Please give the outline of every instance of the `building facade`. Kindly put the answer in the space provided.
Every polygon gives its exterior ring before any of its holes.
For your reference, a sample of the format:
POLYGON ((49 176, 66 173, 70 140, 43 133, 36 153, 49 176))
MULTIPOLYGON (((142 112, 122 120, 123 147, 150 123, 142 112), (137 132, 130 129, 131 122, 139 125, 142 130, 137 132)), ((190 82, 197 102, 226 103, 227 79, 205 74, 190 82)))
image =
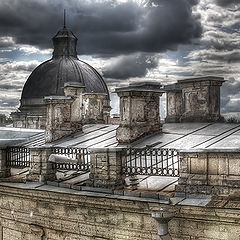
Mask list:
MULTIPOLYGON (((28 135, 19 141, 19 147, 11 147, 11 142, 0 148, 0 240, 7 240, 39 240, 142 240, 234 240, 240 239, 239 202, 240 184, 240 175, 239 124, 231 124, 214 122, 188 123, 168 123, 161 126, 159 119, 159 98, 164 91, 161 85, 145 83, 132 85, 116 90, 120 98, 120 126, 93 124, 83 126, 81 104, 84 100, 84 84, 70 82, 64 84, 64 96, 49 96, 44 98, 47 108, 47 129, 35 135, 28 135), (178 155, 168 154, 174 152, 178 155)), ((212 88, 205 88, 206 92, 197 99, 195 106, 198 110, 207 100, 212 88)), ((211 116, 219 113, 219 109, 210 108, 202 116, 205 122, 211 116)), ((218 100, 218 94, 214 96, 218 100)))

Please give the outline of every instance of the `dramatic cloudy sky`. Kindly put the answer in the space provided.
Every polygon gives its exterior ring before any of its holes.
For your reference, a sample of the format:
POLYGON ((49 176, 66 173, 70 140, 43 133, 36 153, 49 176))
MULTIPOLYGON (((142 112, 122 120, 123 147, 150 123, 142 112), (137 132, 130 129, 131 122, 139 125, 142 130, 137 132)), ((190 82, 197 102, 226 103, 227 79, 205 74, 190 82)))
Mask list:
MULTIPOLYGON (((222 114, 229 116, 235 115, 240 117, 240 0, 91 0, 0 0, 0 113, 8 114, 17 109, 22 88, 32 70, 43 61, 51 58, 52 48, 51 39, 62 26, 62 14, 64 7, 67 11, 67 25, 75 34, 78 38, 78 51, 79 57, 92 65, 102 74, 109 85, 109 89, 113 91, 116 86, 125 85, 130 82, 144 80, 159 81, 165 84, 172 83, 179 79, 183 79, 190 76, 197 76, 210 75, 223 76, 227 80, 222 89, 222 114)), ((116 96, 112 95, 114 101, 113 107, 117 105, 116 96)))

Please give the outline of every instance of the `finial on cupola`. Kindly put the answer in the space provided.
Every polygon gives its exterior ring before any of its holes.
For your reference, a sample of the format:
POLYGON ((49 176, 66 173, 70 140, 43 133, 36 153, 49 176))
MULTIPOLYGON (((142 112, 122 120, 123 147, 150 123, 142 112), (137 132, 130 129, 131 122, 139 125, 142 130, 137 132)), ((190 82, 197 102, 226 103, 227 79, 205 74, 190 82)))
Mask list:
POLYGON ((66 9, 64 9, 64 26, 62 27, 66 28, 66 9))

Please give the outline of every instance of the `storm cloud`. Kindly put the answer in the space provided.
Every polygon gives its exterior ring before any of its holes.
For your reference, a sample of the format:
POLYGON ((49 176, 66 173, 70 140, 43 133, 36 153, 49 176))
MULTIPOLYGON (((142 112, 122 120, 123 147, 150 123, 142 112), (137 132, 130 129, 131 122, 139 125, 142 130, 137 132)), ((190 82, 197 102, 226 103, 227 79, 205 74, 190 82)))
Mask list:
POLYGON ((216 2, 219 6, 228 7, 232 5, 240 4, 240 1, 238 0, 216 0, 216 2))
POLYGON ((50 39, 62 25, 62 9, 67 8, 67 26, 79 37, 78 54, 113 55, 117 55, 134 53, 139 52, 160 52, 177 49, 179 44, 186 44, 191 43, 192 39, 200 37, 202 31, 199 16, 192 15, 192 7, 198 2, 194 0, 150 0, 143 6, 131 1, 124 2, 120 3, 114 0, 98 1, 94 0, 90 1, 83 1, 71 0, 67 1, 53 0, 46 1, 34 0, 20 0, 18 1, 12 0, 0 2, 0 31, 1 37, 11 37, 18 44, 28 44, 43 49, 47 49, 52 47, 50 39))
POLYGON ((228 80, 223 84, 221 97, 222 113, 233 112, 239 112, 240 98, 240 81, 238 81, 234 78, 231 78, 228 80))
POLYGON ((159 56, 140 53, 136 54, 129 55, 123 56, 121 56, 117 58, 112 61, 104 68, 103 72, 103 76, 106 78, 121 79, 121 80, 130 78, 139 77, 144 77, 150 69, 156 68, 158 65, 159 56))
POLYGON ((0 113, 8 113, 16 108, 21 95, 20 91, 30 73, 37 65, 51 57, 52 47, 51 39, 63 25, 63 9, 67 9, 67 26, 78 38, 78 53, 81 59, 87 62, 104 75, 110 91, 114 90, 116 86, 125 86, 130 81, 159 81, 163 84, 172 83, 186 76, 190 77, 209 75, 220 76, 231 80, 222 86, 222 112, 226 114, 230 112, 239 112, 238 107, 240 103, 240 72, 239 68, 240 56, 240 36, 239 32, 240 21, 239 0, 104 0, 70 0, 66 1, 60 0, 1 0, 0 6, 0 113))

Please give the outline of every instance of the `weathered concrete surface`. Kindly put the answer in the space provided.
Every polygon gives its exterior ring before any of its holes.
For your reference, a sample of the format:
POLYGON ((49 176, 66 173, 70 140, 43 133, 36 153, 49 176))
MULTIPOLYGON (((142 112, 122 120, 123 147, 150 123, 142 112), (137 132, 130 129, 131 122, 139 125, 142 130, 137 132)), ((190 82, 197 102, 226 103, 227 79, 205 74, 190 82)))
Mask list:
POLYGON ((90 149, 91 155, 91 160, 90 173, 89 178, 88 185, 94 187, 101 187, 115 189, 122 189, 124 186, 125 175, 122 171, 122 167, 125 161, 125 152, 122 148, 116 149, 118 148, 114 149, 103 148, 101 149, 90 149))
POLYGON ((76 132, 81 132, 82 130, 83 115, 82 114, 83 108, 82 110, 83 101, 82 92, 85 87, 77 83, 66 83, 64 89, 65 97, 59 96, 55 96, 45 97, 45 102, 47 106, 47 119, 45 136, 46 142, 52 142, 61 138, 69 135, 76 132))
POLYGON ((13 120, 13 127, 20 128, 40 129, 44 129, 46 124, 46 113, 39 114, 39 113, 34 114, 34 113, 29 114, 31 113, 14 112, 16 113, 12 113, 11 116, 13 120))
POLYGON ((218 150, 213 151, 209 150, 197 151, 194 152, 194 150, 188 151, 186 150, 181 153, 180 176, 178 184, 176 190, 180 192, 191 193, 215 194, 216 195, 222 194, 227 195, 231 193, 235 190, 240 188, 240 152, 226 151, 222 150, 216 151, 218 150))
POLYGON ((183 104, 182 91, 178 84, 173 84, 171 85, 165 86, 165 88, 164 88, 167 94, 166 95, 166 117, 165 122, 172 122, 176 123, 180 121, 180 118, 182 114, 183 109, 183 104))
POLYGON ((45 182, 51 180, 55 180, 56 178, 56 169, 53 169, 53 166, 51 162, 49 162, 49 158, 52 153, 52 149, 50 148, 31 148, 30 151, 31 165, 29 170, 29 174, 27 175, 27 179, 28 181, 45 182))
POLYGON ((71 104, 73 103, 73 99, 70 97, 49 97, 45 99, 47 106, 47 119, 45 136, 46 142, 52 142, 59 139, 69 135, 74 132, 81 131, 81 124, 79 130, 78 127, 74 129, 75 126, 71 124, 71 104))
POLYGON ((157 222, 152 218, 151 213, 161 209, 175 213, 173 218, 169 223, 169 229, 173 240, 197 239, 208 240, 228 240, 239 239, 240 235, 240 222, 239 220, 240 208, 235 205, 235 209, 216 207, 204 207, 181 205, 166 205, 161 203, 157 200, 140 200, 139 198, 114 196, 109 194, 89 193, 51 187, 38 186, 37 190, 15 188, 13 183, 10 188, 5 184, 0 184, 0 232, 3 240, 11 240, 42 239, 43 235, 45 239, 56 240, 94 240, 98 239, 119 240, 124 240, 128 239, 135 240, 145 239, 150 240, 155 240, 159 239, 157 232, 158 228, 157 222))
POLYGON ((92 124, 90 123, 101 124, 105 123, 107 124, 109 119, 108 119, 110 115, 110 109, 104 109, 106 108, 105 103, 106 105, 106 94, 89 93, 85 93, 84 95, 83 93, 83 122, 86 124, 92 124), (108 116, 105 115, 108 114, 108 116))
POLYGON ((169 122, 214 122, 223 120, 220 114, 220 88, 225 79, 222 78, 209 76, 209 77, 194 78, 190 79, 180 80, 172 88, 170 84, 170 87, 166 86, 167 98, 167 116, 166 121, 169 122))
POLYGON ((2 148, 0 148, 0 178, 5 178, 10 176, 11 174, 10 169, 7 165, 6 153, 6 149, 2 148))
POLYGON ((138 85, 130 85, 126 88, 115 89, 120 98, 120 124, 117 130, 117 139, 120 144, 126 144, 131 143, 143 137, 152 133, 160 131, 161 123, 160 125, 159 108, 159 98, 162 94, 162 91, 160 89, 161 85, 143 85, 144 86, 138 85))
POLYGON ((21 104, 19 111, 10 113, 13 120, 13 127, 25 128, 38 129, 44 129, 46 124, 46 107, 43 99, 30 98, 28 99, 22 99, 20 100, 21 104))

